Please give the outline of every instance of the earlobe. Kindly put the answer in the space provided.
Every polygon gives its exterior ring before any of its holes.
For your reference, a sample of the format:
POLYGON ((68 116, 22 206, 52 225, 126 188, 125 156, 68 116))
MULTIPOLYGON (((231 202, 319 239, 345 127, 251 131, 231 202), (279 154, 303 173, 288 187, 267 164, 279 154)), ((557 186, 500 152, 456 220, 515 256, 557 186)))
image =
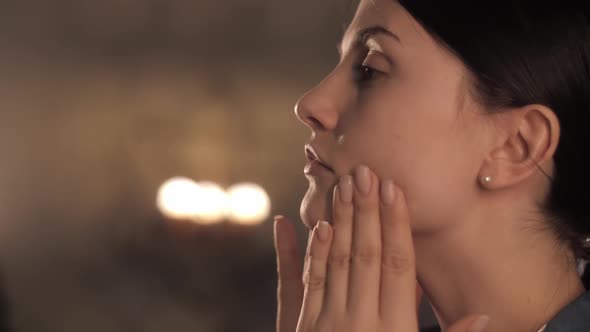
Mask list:
POLYGON ((486 189, 496 189, 515 185, 528 178, 547 162, 551 161, 558 145, 560 132, 559 122, 553 111, 544 105, 531 105, 503 114, 502 125, 505 129, 499 136, 499 143, 488 155, 481 166, 479 177, 479 183, 486 189))
POLYGON ((487 186, 487 185, 491 184, 492 180, 492 177, 490 176, 484 176, 480 177, 480 182, 483 186, 487 186))

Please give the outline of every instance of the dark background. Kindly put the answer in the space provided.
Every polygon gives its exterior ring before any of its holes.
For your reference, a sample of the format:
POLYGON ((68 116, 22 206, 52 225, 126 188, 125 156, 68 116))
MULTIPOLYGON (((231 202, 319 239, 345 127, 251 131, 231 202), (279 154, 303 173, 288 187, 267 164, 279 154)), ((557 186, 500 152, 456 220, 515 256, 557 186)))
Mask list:
MULTIPOLYGON (((243 181, 257 182, 267 190, 272 202, 272 214, 285 214, 298 222, 299 204, 308 184, 302 172, 305 161, 303 145, 311 132, 294 117, 293 106, 298 97, 325 75, 337 62, 336 46, 356 6, 349 1, 227 0, 223 1, 185 0, 0 0, 0 275, 11 324, 15 331, 270 331, 274 330, 276 273, 271 218, 257 227, 237 227, 228 223, 207 227, 165 219, 155 207, 157 189, 167 179, 180 175, 199 181, 214 181, 225 187, 243 181)), ((305 235, 302 224, 297 224, 302 241, 305 235)))

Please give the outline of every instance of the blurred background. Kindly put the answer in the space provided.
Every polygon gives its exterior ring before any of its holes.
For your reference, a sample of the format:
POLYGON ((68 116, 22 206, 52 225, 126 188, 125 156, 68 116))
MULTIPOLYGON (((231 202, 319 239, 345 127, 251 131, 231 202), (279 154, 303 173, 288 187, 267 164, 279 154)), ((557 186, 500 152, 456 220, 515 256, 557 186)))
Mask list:
MULTIPOLYGON (((302 147, 311 132, 294 117, 293 108, 297 98, 329 72, 337 62, 336 46, 357 4, 351 1, 211 0, 1 0, 0 5, 0 276, 7 316, 14 331, 273 331, 276 308, 276 271, 272 232, 272 215, 283 214, 299 221, 299 204, 308 186, 302 169, 306 161, 302 147)), ((302 245, 306 230, 297 225, 302 245)))

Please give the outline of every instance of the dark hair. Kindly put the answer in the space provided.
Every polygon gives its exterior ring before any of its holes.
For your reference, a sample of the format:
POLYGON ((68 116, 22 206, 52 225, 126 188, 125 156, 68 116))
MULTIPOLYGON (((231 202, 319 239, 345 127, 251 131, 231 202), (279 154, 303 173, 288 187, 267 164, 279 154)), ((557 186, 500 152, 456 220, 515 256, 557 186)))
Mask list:
MULTIPOLYGON (((521 107, 531 104, 542 104, 552 109, 559 120, 561 131, 560 141, 554 157, 555 169, 549 195, 541 209, 548 217, 549 225, 559 240, 570 247, 577 258, 590 258, 590 248, 583 243, 590 234, 590 178, 588 174, 589 165, 585 162, 586 146, 590 141, 590 38, 590 26, 587 12, 583 10, 584 2, 563 1, 558 3, 526 0, 490 1, 447 1, 399 0, 405 9, 439 42, 464 63, 472 78, 472 93, 475 99, 491 111, 500 109, 521 107)), ((588 269, 583 279, 588 289, 588 269)))

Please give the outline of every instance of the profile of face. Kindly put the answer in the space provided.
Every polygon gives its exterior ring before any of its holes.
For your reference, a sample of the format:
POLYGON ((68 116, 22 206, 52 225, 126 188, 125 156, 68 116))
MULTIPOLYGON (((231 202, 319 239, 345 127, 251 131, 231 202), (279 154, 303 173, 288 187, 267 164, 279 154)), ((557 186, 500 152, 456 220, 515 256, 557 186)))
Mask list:
POLYGON ((409 206, 414 233, 435 231, 465 217, 466 208, 476 201, 480 190, 477 181, 485 151, 480 133, 486 129, 483 110, 470 97, 466 69, 462 62, 436 42, 412 16, 395 0, 362 0, 342 40, 340 61, 332 72, 298 101, 295 110, 297 117, 311 129, 312 136, 309 142, 321 160, 331 168, 318 169, 308 174, 309 188, 302 201, 300 214, 304 223, 311 228, 319 220, 331 220, 331 206, 333 189, 342 175, 352 174, 357 165, 366 165, 381 179, 392 179, 404 192, 409 206))

